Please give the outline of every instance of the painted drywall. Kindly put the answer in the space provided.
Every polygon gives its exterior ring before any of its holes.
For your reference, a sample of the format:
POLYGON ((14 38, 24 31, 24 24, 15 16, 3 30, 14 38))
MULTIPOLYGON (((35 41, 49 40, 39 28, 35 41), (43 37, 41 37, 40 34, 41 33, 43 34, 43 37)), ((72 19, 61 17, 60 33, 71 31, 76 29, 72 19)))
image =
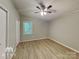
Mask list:
POLYGON ((17 19, 16 22, 16 46, 19 44, 20 40, 20 19, 17 19))
POLYGON ((79 51, 79 11, 75 11, 67 13, 60 17, 56 19, 50 23, 50 37, 53 38, 54 38, 58 41, 64 44, 65 45, 66 45, 74 49, 79 51))
POLYGON ((41 38, 46 38, 47 36, 48 30, 48 26, 47 22, 37 19, 29 18, 25 17, 21 17, 21 41, 32 40, 37 40, 41 38), (23 33, 23 22, 28 22, 26 21, 31 21, 32 23, 32 35, 28 35, 23 33))
MULTIPOLYGON (((12 0, 0 0, 0 6, 1 6, 8 11, 8 21, 7 19, 8 23, 8 34, 7 32, 8 37, 7 42, 7 46, 9 46, 15 49, 16 45, 16 39, 17 41, 16 36, 16 20, 21 21, 19 19, 19 15, 15 8, 14 7, 11 1, 12 0)), ((8 59, 9 59, 9 58, 8 57, 8 59)))

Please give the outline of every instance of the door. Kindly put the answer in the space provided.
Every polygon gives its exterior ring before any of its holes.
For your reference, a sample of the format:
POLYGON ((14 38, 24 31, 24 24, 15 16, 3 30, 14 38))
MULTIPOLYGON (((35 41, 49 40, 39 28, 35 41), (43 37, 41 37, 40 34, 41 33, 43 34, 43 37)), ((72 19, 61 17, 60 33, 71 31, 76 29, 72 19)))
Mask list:
POLYGON ((6 47, 6 38, 7 40, 6 35, 6 12, 1 6, 0 9, 0 59, 6 59, 6 55, 5 51, 6 47))

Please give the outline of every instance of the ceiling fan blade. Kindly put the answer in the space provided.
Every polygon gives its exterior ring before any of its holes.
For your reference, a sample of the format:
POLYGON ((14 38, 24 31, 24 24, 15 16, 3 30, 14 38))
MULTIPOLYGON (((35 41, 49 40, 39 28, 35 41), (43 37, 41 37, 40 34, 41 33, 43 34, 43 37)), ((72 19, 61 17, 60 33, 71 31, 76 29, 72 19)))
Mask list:
POLYGON ((56 13, 56 10, 50 10, 54 13, 56 13))
POLYGON ((46 8, 48 9, 52 8, 52 5, 50 5, 46 8))
POLYGON ((56 10, 49 10, 51 11, 47 11, 47 13, 56 13, 56 10))
POLYGON ((38 6, 35 7, 41 10, 42 9, 38 6))
POLYGON ((40 8, 40 9, 44 10, 46 8, 44 4, 43 0, 34 0, 39 4, 40 8))
POLYGON ((36 13, 40 13, 38 12, 33 12, 36 13))
POLYGON ((52 11, 47 11, 47 13, 52 13, 52 11))
POLYGON ((42 9, 45 9, 45 5, 41 2, 41 3, 38 4, 40 5, 42 9))

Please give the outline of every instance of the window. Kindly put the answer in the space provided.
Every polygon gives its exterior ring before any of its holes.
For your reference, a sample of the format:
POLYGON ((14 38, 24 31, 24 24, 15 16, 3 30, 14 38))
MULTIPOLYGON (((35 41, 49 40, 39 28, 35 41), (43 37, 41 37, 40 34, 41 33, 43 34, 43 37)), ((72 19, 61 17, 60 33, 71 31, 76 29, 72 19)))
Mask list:
POLYGON ((28 22, 24 22, 23 25, 23 30, 24 34, 32 34, 32 22, 30 21, 28 22))

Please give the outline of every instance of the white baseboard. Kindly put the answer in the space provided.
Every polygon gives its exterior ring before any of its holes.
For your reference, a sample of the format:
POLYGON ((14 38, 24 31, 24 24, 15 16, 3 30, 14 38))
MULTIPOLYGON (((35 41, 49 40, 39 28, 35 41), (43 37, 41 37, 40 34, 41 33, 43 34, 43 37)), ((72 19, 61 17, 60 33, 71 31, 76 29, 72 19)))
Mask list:
POLYGON ((73 51, 77 53, 79 53, 79 51, 73 48, 71 48, 71 47, 64 44, 52 38, 48 38, 59 44, 73 51))
POLYGON ((20 41, 20 44, 22 42, 31 41, 40 40, 45 39, 49 39, 45 37, 43 38, 32 39, 20 41))

